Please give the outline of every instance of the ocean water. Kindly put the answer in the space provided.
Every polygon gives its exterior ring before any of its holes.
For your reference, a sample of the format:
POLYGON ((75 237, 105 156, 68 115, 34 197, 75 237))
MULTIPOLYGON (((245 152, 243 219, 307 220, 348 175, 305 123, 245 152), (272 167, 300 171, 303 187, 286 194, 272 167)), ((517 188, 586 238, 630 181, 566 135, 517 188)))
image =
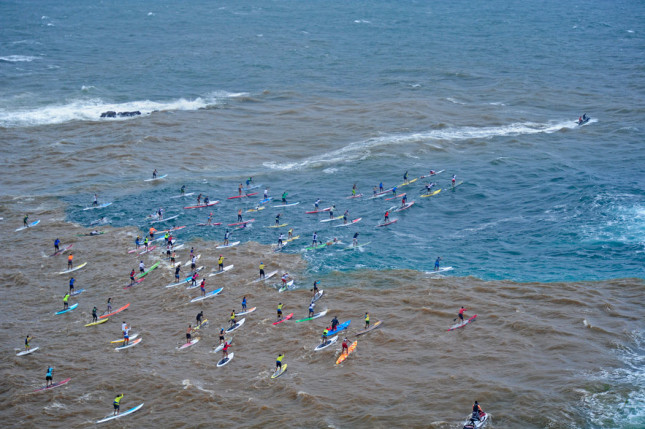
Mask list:
MULTIPOLYGON (((371 387, 358 381, 390 366, 393 337, 415 342, 417 319, 400 319, 400 313, 415 312, 422 323, 439 326, 466 300, 476 302, 485 334, 494 338, 482 352, 481 381, 473 380, 500 428, 524 423, 532 427, 641 427, 644 423, 642 305, 645 258, 645 179, 642 123, 645 116, 645 5, 638 2, 532 3, 495 1, 483 3, 401 2, 152 2, 22 2, 0 4, 0 181, 0 212, 5 246, 19 246, 19 254, 45 258, 2 268, 8 283, 2 298, 18 301, 18 308, 45 312, 66 288, 48 251, 55 234, 77 243, 80 261, 92 256, 84 281, 97 286, 86 294, 103 303, 108 293, 126 294, 113 278, 124 277, 137 261, 122 251, 151 226, 146 217, 162 206, 168 216, 181 215, 167 225, 187 225, 176 234, 179 240, 204 251, 212 267, 228 224, 236 222, 238 209, 255 222, 243 231, 228 227, 242 246, 231 254, 247 272, 234 274, 232 284, 275 307, 276 292, 246 285, 262 258, 297 275, 297 298, 304 307, 307 286, 317 278, 327 284, 336 309, 356 319, 367 305, 383 309, 384 325, 370 351, 374 367, 350 373, 358 387, 372 394, 371 387), (399 200, 369 199, 375 186, 391 187, 426 174, 432 169, 443 173, 398 188, 415 204, 408 210, 389 215, 399 222, 379 229, 385 211, 401 204, 399 200), (305 214, 316 199, 361 222, 340 228, 342 221, 321 223, 329 214, 305 214), (251 212, 266 187, 276 200, 284 191, 296 206, 251 212), (501 363, 521 344, 523 334, 550 351, 534 358, 529 348, 520 351, 507 370, 501 363), (97 240, 75 236, 103 215, 112 223, 97 240), (260 185, 258 196, 229 200, 249 175, 260 185), (543 418, 522 420, 515 411, 536 401, 544 401, 543 418), (301 237, 276 254, 270 248, 289 227, 301 237), (12 285, 40 284, 36 302, 15 295, 12 285), (209 209, 185 210, 199 193, 221 202, 209 209), (43 220, 36 231, 14 232, 25 213, 43 220), (314 231, 324 241, 339 239, 343 244, 306 252, 314 231), (114 204, 103 210, 81 210, 91 204, 94 193, 114 204), (442 275, 429 275, 437 256, 454 269, 442 275), (110 119, 99 116, 108 111, 141 111, 141 116, 110 119), (509 326, 504 308, 520 308, 528 314, 509 326), (449 287, 436 302, 404 302, 449 287), (440 194, 421 199, 423 186, 433 180, 440 194), (345 251, 357 231, 364 249, 345 251), (598 360, 577 359, 575 348, 583 347, 598 360), (268 229, 279 212, 287 228, 268 229), (211 212, 219 227, 199 227, 211 212), (155 169, 168 178, 144 183, 155 169), (174 198, 183 184, 194 197, 174 198), (575 121, 585 112, 593 119, 581 127, 575 121), (347 200, 355 183, 363 197, 347 200), (533 333, 521 323, 546 325, 533 333), (527 379, 514 379, 510 372, 525 372, 527 379), (491 293, 490 302, 471 296, 491 293), (452 190, 451 176, 464 183, 452 190)), ((396 389, 384 388, 384 396, 372 407, 366 397, 351 403, 351 388, 336 400, 352 404, 347 414, 331 420, 320 398, 335 392, 329 381, 340 382, 290 334, 276 334, 263 324, 249 327, 252 335, 275 337, 300 357, 303 385, 321 383, 320 391, 302 394, 294 383, 275 398, 258 392, 271 409, 287 399, 297 402, 289 412, 314 419, 303 427, 363 427, 393 424, 378 408, 396 402, 396 389), (352 420, 358 409, 369 417, 352 420)), ((138 314, 154 336, 180 335, 187 310, 180 295, 149 291, 136 296, 145 309, 138 314), (149 308, 161 299, 162 314, 149 308)), ((444 393, 432 392, 431 398, 440 408, 416 400, 404 407, 409 426, 424 426, 429 412, 436 427, 457 427, 462 414, 444 393)), ((423 379, 431 368, 412 369, 415 359, 443 368, 432 384, 446 387, 470 369, 436 363, 451 356, 427 355, 427 348, 445 346, 428 337, 403 357, 402 368, 423 379)), ((15 328, 27 325, 35 332, 51 315, 3 328, 3 343, 17 342, 15 328)), ((229 404, 226 418, 238 425, 245 411, 241 396, 229 404)), ((171 386, 190 377, 163 364, 158 373, 171 386)), ((55 361, 68 342, 53 331, 47 338, 55 361)), ((401 385, 420 394, 427 388, 408 375, 401 385)), ((98 354, 79 366, 101 368, 110 360, 98 354)), ((139 364, 159 352, 160 343, 136 354, 139 364)), ((208 308, 225 320, 231 304, 212 304, 208 308)), ((260 362, 257 358, 230 376, 239 378, 260 362)), ((167 269, 153 281, 161 286, 173 278, 167 269)), ((95 415, 97 400, 74 412, 95 415)), ((214 393, 217 381, 204 376, 202 387, 214 393)), ((261 426, 265 419, 259 411, 246 425, 261 426)), ((24 382, 12 381, 10 392, 25 391, 24 382)), ((472 398, 467 393, 458 408, 467 411, 472 398)), ((176 419, 177 409, 154 417, 176 419)), ((141 415, 139 424, 152 425, 155 419, 141 415)), ((65 424, 80 424, 70 410, 65 424)), ((255 347, 271 348, 271 341, 259 341, 255 347)), ((181 364, 183 357, 175 354, 168 361, 181 364)), ((33 404, 51 407, 42 397, 33 404)), ((24 370, 38 372, 44 363, 24 370)))

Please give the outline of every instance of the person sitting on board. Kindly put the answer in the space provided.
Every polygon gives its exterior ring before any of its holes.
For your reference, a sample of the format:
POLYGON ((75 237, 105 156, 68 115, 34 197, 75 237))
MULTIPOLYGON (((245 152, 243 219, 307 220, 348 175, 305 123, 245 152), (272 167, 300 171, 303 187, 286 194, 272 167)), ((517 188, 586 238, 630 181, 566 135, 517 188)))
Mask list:
POLYGON ((425 185, 426 189, 426 192, 429 193, 431 192, 432 187, 433 187, 437 184, 433 182, 430 183, 425 185))
POLYGON ((472 418, 470 419, 474 420, 479 421, 484 413, 482 409, 478 403, 478 401, 475 401, 473 405, 472 412, 472 418))
POLYGON ((231 327, 235 326, 237 322, 236 321, 236 317, 235 310, 232 310, 230 317, 230 321, 229 319, 230 325, 231 327))
POLYGON ((242 310, 243 312, 247 310, 247 301, 246 296, 244 296, 242 302, 242 310))
POLYGON ((285 287, 286 287, 287 282, 290 276, 288 272, 284 272, 281 279, 282 283, 282 286, 285 287))
POLYGON ((282 315, 283 311, 282 313, 283 304, 280 302, 277 307, 277 318, 278 320, 281 319, 282 315))
POLYGON ((281 369, 282 365, 282 361, 284 357, 284 353, 280 353, 276 359, 276 372, 277 372, 281 369))
POLYGON ((437 257, 437 258, 434 265, 434 271, 439 271, 440 267, 440 265, 441 257, 437 257))
POLYGON ((89 235, 92 236, 96 235, 100 235, 100 232, 96 230, 94 230, 90 232, 89 235))
POLYGON ((332 320, 331 323, 331 331, 335 331, 337 326, 339 325, 339 322, 336 315, 332 320))
POLYGON ((157 177, 157 171, 158 170, 154 169, 153 174, 153 179, 157 177))
POLYGON ((348 341, 347 337, 345 337, 342 343, 342 345, 341 354, 345 354, 348 353, 348 341))
POLYGON ((327 328, 325 328, 321 336, 321 344, 324 344, 327 340, 327 336, 329 332, 329 329, 327 328))
POLYGON ((218 271, 224 271, 224 266, 223 262, 225 258, 224 259, 223 255, 219 255, 218 264, 218 271))
POLYGON ((355 248, 358 244, 358 238, 359 232, 356 232, 353 237, 353 242, 352 244, 355 248))
POLYGON ((369 328, 370 320, 369 312, 366 312, 365 315, 365 328, 363 329, 367 329, 369 328))

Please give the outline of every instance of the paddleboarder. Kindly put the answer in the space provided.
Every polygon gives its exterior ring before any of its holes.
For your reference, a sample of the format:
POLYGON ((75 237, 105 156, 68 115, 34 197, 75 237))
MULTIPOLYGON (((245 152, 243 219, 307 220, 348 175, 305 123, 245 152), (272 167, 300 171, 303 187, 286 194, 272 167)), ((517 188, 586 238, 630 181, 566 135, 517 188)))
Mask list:
POLYGON ((308 310, 308 317, 313 317, 314 315, 314 311, 315 303, 311 302, 309 307, 308 310))
POLYGON ((69 292, 65 294, 63 299, 64 309, 68 309, 68 301, 70 297, 70 293, 69 292))
POLYGON ((31 339, 30 335, 27 335, 25 339, 25 350, 30 350, 30 342, 32 338, 31 339))
POLYGON ((358 240, 359 232, 356 232, 353 237, 353 245, 355 248, 358 244, 358 240))
MULTIPOLYGON (((113 402, 114 410, 113 416, 114 415, 118 415, 120 412, 120 402, 124 395, 125 394, 121 393, 120 394, 116 396, 113 402)), ((153 177, 156 176, 156 169, 154 174, 153 172, 153 177)))
POLYGON ((276 359, 276 372, 277 372, 281 369, 282 363, 282 361, 284 357, 284 353, 280 353, 276 359))
POLYGON ((53 385, 53 372, 54 368, 53 367, 49 367, 47 368, 46 377, 46 387, 49 387, 53 385))
POLYGON ((366 312, 365 315, 365 328, 363 329, 367 329, 369 328, 370 320, 369 312, 366 312))
POLYGON ((441 257, 437 257, 437 259, 435 261, 434 267, 434 271, 439 271, 440 267, 440 265, 441 257))
POLYGON ((276 227, 280 225, 280 219, 281 213, 278 213, 275 218, 275 225, 276 227))
POLYGON ((73 277, 71 277, 69 281, 69 291, 70 295, 74 292, 74 288, 75 278, 73 277))
POLYGON ((229 243, 229 240, 230 234, 229 230, 227 229, 225 233, 224 240, 224 244, 226 247, 229 243))
POLYGON ((69 270, 73 268, 73 253, 70 253, 69 257, 68 255, 68 260, 67 269, 69 270))
MULTIPOLYGON (((458 314, 458 319, 460 319, 460 320, 463 325, 464 321, 464 318, 463 313, 468 310, 462 306, 459 311, 458 314)), ((454 322, 455 320, 456 322, 457 318, 453 320, 454 322)))
POLYGON ((196 319, 196 326, 200 326, 202 324, 203 316, 203 311, 201 311, 197 314, 196 319))
POLYGON ((280 302, 277 307, 277 318, 278 320, 281 319, 282 315, 283 304, 280 302))
POLYGON ((205 279, 202 279, 202 281, 200 285, 201 296, 204 297, 205 297, 206 293, 205 286, 205 279))
POLYGON ((60 241, 58 238, 54 241, 55 253, 58 253, 60 251, 59 244, 60 246, 60 241))
POLYGON ((232 310, 229 321, 231 327, 235 326, 237 322, 236 321, 236 317, 235 310, 232 310))
POLYGON ((23 226, 26 227, 28 226, 28 222, 29 216, 30 215, 26 214, 23 219, 23 226))
POLYGON ((348 353, 348 346, 349 346, 348 342, 348 338, 346 337, 345 337, 342 343, 342 345, 341 354, 345 354, 348 353))
POLYGON ((192 331, 192 327, 191 324, 188 324, 188 327, 186 333, 186 342, 189 343, 191 342, 192 334, 191 336, 192 331))
POLYGON ((244 296, 242 302, 242 310, 243 312, 247 310, 247 303, 246 296, 244 296))
POLYGON ((260 279, 264 279, 265 278, 265 274, 264 270, 265 266, 261 260, 259 267, 260 272, 259 270, 260 279))
POLYGON ((224 259, 223 255, 219 255, 218 264, 218 271, 224 271, 224 265, 223 263, 224 259))
POLYGON ((92 323, 96 322, 98 321, 98 317, 97 312, 98 311, 96 306, 94 306, 92 310, 92 323))

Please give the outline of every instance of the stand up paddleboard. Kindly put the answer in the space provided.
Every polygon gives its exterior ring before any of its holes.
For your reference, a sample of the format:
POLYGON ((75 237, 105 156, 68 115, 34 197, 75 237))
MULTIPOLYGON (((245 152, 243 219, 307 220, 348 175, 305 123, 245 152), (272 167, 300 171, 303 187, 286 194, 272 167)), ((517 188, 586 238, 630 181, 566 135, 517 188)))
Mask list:
POLYGON ((118 414, 116 415, 110 415, 100 420, 96 421, 96 423, 101 423, 123 417, 133 413, 137 411, 143 407, 144 403, 141 403, 141 404, 126 411, 118 414))

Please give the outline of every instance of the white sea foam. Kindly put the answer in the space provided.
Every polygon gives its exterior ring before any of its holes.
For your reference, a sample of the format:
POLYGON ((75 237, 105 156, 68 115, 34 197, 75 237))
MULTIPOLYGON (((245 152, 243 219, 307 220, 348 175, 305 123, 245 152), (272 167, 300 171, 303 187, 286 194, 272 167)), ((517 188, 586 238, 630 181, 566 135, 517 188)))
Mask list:
POLYGON ((540 123, 526 122, 494 127, 459 127, 404 134, 391 134, 351 143, 345 147, 308 158, 302 161, 285 163, 269 162, 262 163, 264 166, 275 170, 294 170, 306 168, 320 168, 330 164, 336 164, 344 162, 353 162, 365 159, 371 155, 371 151, 384 146, 393 146, 417 143, 434 147, 440 150, 441 146, 437 146, 436 141, 451 141, 473 139, 488 139, 503 136, 513 136, 544 133, 553 133, 566 128, 577 128, 575 121, 567 121, 553 121, 546 123, 540 123))
POLYGON ((0 61, 9 62, 32 62, 32 61, 40 59, 41 58, 33 56, 17 55, 10 55, 8 56, 4 56, 0 57, 0 61))
MULTIPOLYGON (((234 93, 223 91, 216 91, 205 96, 192 99, 186 99, 182 98, 163 102, 144 100, 121 103, 110 103, 98 98, 73 100, 63 104, 55 104, 37 108, 10 110, 0 107, 0 127, 24 127, 57 124, 73 121, 124 120, 129 120, 137 117, 123 117, 104 119, 100 118, 101 113, 108 111, 122 112, 127 111, 140 111, 142 115, 147 115, 154 111, 197 110, 220 104, 226 99, 244 97, 250 95, 245 92, 238 92, 234 93)), ((81 90, 86 91, 92 87, 85 87, 81 90)))

